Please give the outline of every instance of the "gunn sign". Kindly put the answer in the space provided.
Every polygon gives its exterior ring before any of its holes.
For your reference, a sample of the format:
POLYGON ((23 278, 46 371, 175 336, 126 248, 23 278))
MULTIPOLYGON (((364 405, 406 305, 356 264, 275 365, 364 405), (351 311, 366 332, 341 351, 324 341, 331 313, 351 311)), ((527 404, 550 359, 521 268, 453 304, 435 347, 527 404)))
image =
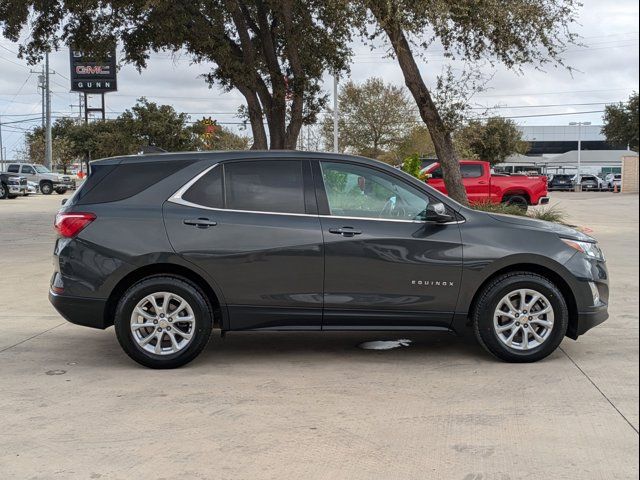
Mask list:
POLYGON ((115 50, 109 54, 107 58, 101 61, 85 56, 83 52, 72 47, 70 48, 71 86, 71 91, 90 93, 103 93, 117 90, 116 65, 116 57, 115 50))

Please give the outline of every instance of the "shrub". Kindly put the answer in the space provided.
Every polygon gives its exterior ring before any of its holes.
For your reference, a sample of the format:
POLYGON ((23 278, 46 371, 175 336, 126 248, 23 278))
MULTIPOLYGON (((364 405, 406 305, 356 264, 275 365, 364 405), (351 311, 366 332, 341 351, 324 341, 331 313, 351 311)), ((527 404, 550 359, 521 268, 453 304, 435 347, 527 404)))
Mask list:
POLYGON ((526 216, 532 218, 556 223, 565 224, 565 212, 564 212, 555 206, 546 207, 542 207, 534 209, 526 210, 516 206, 503 204, 504 203, 497 204, 486 201, 472 205, 472 208, 491 213, 505 214, 509 215, 526 216))

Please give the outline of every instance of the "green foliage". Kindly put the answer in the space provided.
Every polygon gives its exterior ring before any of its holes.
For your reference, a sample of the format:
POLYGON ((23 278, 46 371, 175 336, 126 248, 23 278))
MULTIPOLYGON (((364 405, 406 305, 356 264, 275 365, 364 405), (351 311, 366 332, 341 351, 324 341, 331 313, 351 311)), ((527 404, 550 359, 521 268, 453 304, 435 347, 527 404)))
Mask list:
POLYGON ((117 42, 124 52, 123 61, 144 69, 151 53, 160 51, 183 52, 194 62, 208 65, 212 68, 203 80, 228 90, 236 89, 244 96, 257 148, 268 148, 263 121, 265 116, 269 127, 270 148, 294 148, 302 123, 313 123, 328 100, 321 88, 321 81, 325 71, 340 72, 348 70, 354 12, 353 2, 314 0, 203 0, 181 1, 111 0, 100 1, 70 0, 43 1, 39 0, 1 0, 0 5, 0 26, 5 37, 18 42, 23 32, 26 39, 19 51, 34 64, 51 45, 56 48, 66 43, 93 55, 102 56, 117 42))
MULTIPOLYGON (((208 145, 203 142, 201 125, 197 124, 189 125, 189 116, 183 113, 177 113, 170 105, 158 105, 141 97, 134 106, 115 119, 104 121, 97 121, 86 124, 67 118, 58 119, 52 126, 53 148, 54 163, 64 168, 74 161, 82 160, 87 153, 91 159, 139 153, 145 146, 155 146, 167 151, 220 150, 239 150, 248 148, 249 140, 234 133, 223 127, 219 127, 213 143, 208 145)), ((29 160, 40 163, 44 162, 44 136, 42 127, 38 127, 26 134, 26 153, 29 160)))
MULTIPOLYGON (((413 112, 413 106, 408 98, 405 89, 385 82, 381 79, 373 77, 368 79, 360 85, 350 81, 341 87, 339 95, 339 133, 340 151, 376 158, 380 158, 385 153, 394 149, 410 129, 415 119, 413 112)), ((333 142, 333 116, 327 115, 322 126, 323 137, 327 146, 331 146, 333 142)))
POLYGON ((402 159, 414 155, 416 155, 422 158, 429 157, 435 157, 436 153, 434 144, 428 129, 425 125, 417 125, 410 129, 405 136, 400 139, 394 153, 397 158, 402 159))
POLYGON ((567 214, 556 206, 529 208, 531 209, 526 210, 517 206, 500 203, 496 204, 488 201, 473 204, 472 208, 476 210, 492 213, 529 217, 534 219, 547 221, 556 223, 565 224, 566 215, 567 214))
POLYGON ((407 173, 417 178, 421 178, 420 177, 421 164, 422 162, 417 153, 405 158, 402 166, 402 170, 407 173))
POLYGON ((620 103, 616 105, 609 105, 605 107, 603 132, 606 137, 608 142, 619 145, 628 146, 633 150, 637 152, 639 148, 639 132, 640 128, 639 121, 639 97, 636 91, 630 97, 626 103, 620 103))
POLYGON ((521 132, 512 120, 494 116, 483 122, 476 120, 470 121, 466 126, 456 133, 455 137, 465 150, 472 153, 472 157, 489 162, 493 165, 503 162, 507 157, 513 154, 525 154, 529 149, 528 143, 523 141, 521 132))

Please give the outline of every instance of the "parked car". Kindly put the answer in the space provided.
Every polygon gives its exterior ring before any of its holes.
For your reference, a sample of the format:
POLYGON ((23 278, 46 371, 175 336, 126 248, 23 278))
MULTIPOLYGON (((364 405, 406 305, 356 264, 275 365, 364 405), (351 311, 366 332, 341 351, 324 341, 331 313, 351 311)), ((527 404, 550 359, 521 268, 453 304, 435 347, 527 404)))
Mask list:
MULTIPOLYGON (((504 203, 526 208, 530 205, 546 204, 550 201, 547 195, 547 179, 543 176, 514 175, 508 176, 492 174, 490 163, 482 161, 462 160, 460 164, 463 181, 470 204, 486 202, 497 203, 504 203)), ((440 164, 435 163, 422 170, 428 176, 426 183, 443 193, 447 193, 440 164)))
POLYGON ((608 174, 605 178, 605 182, 606 188, 607 188, 612 191, 617 187, 618 191, 622 190, 621 189, 622 183, 622 175, 618 173, 610 173, 612 174, 608 174))
POLYGON ((603 180, 599 176, 588 174, 584 175, 580 175, 579 179, 577 174, 575 175, 573 180, 574 184, 581 184, 581 189, 584 191, 600 191, 605 188, 605 184, 603 180))
POLYGON ((48 195, 55 191, 57 194, 64 194, 70 189, 75 188, 75 184, 69 175, 63 175, 52 172, 43 165, 22 163, 13 163, 8 165, 7 172, 19 174, 27 178, 27 180, 38 184, 41 193, 48 195))
POLYGON ((13 199, 27 191, 27 179, 23 177, 9 173, 0 172, 0 199, 13 199))
POLYGON ((39 187, 37 183, 28 181, 27 184, 27 191, 26 191, 22 194, 25 196, 31 195, 29 194, 34 194, 38 193, 39 189, 39 187))
POLYGON ((574 189, 574 180, 575 175, 571 174, 554 174, 549 177, 548 186, 548 190, 553 191, 569 191, 574 189))
POLYGON ((555 350, 565 336, 575 339, 607 318, 608 276, 604 257, 594 238, 566 226, 522 217, 484 213, 463 206, 415 178, 381 162, 347 155, 300 152, 244 152, 201 152, 112 158, 93 162, 89 178, 57 213, 55 227, 58 233, 49 298, 54 307, 70 322, 103 329, 113 325, 121 346, 134 361, 153 368, 174 368, 193 360, 204 349, 215 326, 223 332, 251 330, 337 331, 362 330, 472 331, 489 353, 509 362, 529 362, 542 359, 555 350))

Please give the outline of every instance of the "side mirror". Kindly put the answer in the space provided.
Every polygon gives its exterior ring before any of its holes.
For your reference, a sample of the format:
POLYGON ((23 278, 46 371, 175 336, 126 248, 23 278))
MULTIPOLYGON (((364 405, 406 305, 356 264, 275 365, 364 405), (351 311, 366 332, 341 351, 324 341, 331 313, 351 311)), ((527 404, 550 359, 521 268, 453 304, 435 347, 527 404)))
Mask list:
POLYGON ((453 221, 453 217, 447 213, 446 207, 443 203, 440 202, 436 203, 432 203, 428 205, 425 211, 424 216, 425 221, 432 222, 441 223, 445 223, 453 221))

